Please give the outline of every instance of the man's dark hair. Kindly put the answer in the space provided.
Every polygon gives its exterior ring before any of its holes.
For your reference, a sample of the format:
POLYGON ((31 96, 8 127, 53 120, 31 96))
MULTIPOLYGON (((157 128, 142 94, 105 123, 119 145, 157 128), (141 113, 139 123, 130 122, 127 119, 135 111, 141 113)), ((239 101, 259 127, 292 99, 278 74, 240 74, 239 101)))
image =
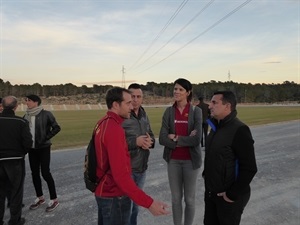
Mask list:
POLYGON ((222 95, 222 102, 223 104, 230 103, 231 105, 231 111, 234 111, 236 108, 237 102, 235 94, 231 91, 217 91, 212 95, 222 95))
POLYGON ((141 89, 141 85, 137 83, 133 83, 129 85, 128 89, 141 89))
POLYGON ((111 109, 113 104, 113 102, 118 102, 119 104, 124 100, 123 97, 123 92, 125 92, 131 95, 130 91, 124 88, 119 87, 116 87, 109 89, 106 94, 106 104, 108 109, 111 109))
POLYGON ((199 96, 198 99, 200 102, 204 102, 203 101, 204 98, 201 96, 199 96))
POLYGON ((38 96, 34 94, 29 94, 31 95, 27 95, 26 98, 30 99, 31 101, 36 102, 38 103, 38 107, 41 103, 41 98, 38 96))
POLYGON ((12 110, 16 107, 17 107, 17 98, 13 96, 7 96, 2 99, 2 103, 3 109, 12 110))

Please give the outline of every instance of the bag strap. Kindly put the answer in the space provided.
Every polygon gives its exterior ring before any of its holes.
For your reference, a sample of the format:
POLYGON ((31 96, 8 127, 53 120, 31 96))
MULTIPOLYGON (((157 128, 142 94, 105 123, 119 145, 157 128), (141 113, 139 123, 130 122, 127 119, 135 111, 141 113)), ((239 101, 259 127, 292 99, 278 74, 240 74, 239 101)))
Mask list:
MULTIPOLYGON (((94 146, 95 151, 95 155, 96 155, 96 151, 95 138, 95 131, 98 126, 99 128, 99 126, 103 121, 99 124, 95 124, 97 125, 95 126, 92 134, 92 142, 94 146)), ((100 178, 96 180, 97 185, 99 184, 105 175, 106 175, 110 168, 108 168, 100 178)))

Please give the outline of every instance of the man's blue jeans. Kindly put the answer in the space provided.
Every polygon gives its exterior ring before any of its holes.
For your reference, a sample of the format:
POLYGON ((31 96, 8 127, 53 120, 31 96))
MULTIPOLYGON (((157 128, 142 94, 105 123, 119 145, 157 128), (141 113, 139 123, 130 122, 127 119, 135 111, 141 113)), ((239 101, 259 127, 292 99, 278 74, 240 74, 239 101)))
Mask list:
POLYGON ((130 198, 126 196, 118 197, 107 198, 105 197, 97 197, 96 195, 96 199, 98 206, 98 225, 128 225, 130 216, 132 202, 130 198))
MULTIPOLYGON (((132 177, 135 182, 140 189, 143 189, 145 182, 146 176, 146 172, 142 172, 144 173, 132 173, 132 177)), ((139 206, 137 205, 133 202, 132 207, 131 215, 130 217, 130 221, 128 225, 137 225, 137 218, 139 210, 139 206)))

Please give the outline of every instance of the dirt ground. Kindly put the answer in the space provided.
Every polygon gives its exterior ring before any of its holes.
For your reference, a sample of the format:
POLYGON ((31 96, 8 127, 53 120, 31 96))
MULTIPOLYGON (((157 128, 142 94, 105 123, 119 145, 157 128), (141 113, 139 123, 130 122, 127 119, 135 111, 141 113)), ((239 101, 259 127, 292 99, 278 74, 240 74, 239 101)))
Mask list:
MULTIPOLYGON (((251 127, 255 143, 256 155, 258 167, 258 172, 251 185, 252 189, 252 196, 244 212, 241 224, 246 225, 300 225, 300 121, 292 121, 285 123, 280 123, 261 126, 251 127)), ((97 207, 94 197, 89 191, 85 189, 83 179, 83 172, 84 148, 59 151, 52 152, 52 157, 51 170, 56 183, 58 196, 61 205, 54 211, 50 213, 45 212, 46 204, 35 210, 28 210, 29 206, 35 198, 28 161, 26 158, 27 175, 25 181, 24 206, 23 215, 29 225, 74 225, 97 224, 97 207)), ((162 157, 162 147, 158 143, 151 153, 148 172, 145 187, 145 191, 156 199, 166 202, 170 205, 171 201, 166 169, 166 164, 162 157)), ((147 210, 142 208, 139 215, 138 222, 142 225, 155 225, 172 224, 172 215, 160 217, 153 217, 147 210)), ((199 175, 196 202, 196 212, 194 225, 198 225, 203 224, 203 212, 204 206, 203 195, 204 191, 203 180, 199 175)), ((49 198, 47 187, 45 183, 43 183, 45 198, 49 198)), ((6 209, 5 218, 6 222, 9 218, 9 211, 6 209)), ((206 151, 202 151, 204 157, 206 151)))

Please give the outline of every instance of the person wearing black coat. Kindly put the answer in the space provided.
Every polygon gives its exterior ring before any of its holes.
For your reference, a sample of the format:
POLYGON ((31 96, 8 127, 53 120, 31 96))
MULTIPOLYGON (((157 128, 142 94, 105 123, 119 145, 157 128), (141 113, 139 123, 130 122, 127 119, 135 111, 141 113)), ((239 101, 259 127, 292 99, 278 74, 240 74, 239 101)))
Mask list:
POLYGON ((230 91, 219 91, 214 93, 209 106, 213 119, 209 122, 211 126, 211 130, 207 138, 203 175, 205 183, 205 202, 204 225, 236 225, 240 224, 241 216, 246 205, 250 198, 250 184, 257 171, 257 167, 254 150, 254 142, 249 127, 242 122, 237 118, 236 103, 235 95, 230 91))
POLYGON ((10 216, 9 225, 21 225, 25 223, 25 218, 22 217, 22 212, 23 190, 25 174, 25 163, 24 158, 28 151, 32 145, 32 135, 31 135, 28 122, 24 119, 15 115, 15 111, 17 107, 17 99, 13 96, 8 96, 3 98, 2 102, 3 104, 3 111, 0 115, 0 225, 4 224, 3 217, 4 219, 5 205, 5 198, 7 195, 7 186, 10 186, 10 216))
POLYGON ((209 105, 206 103, 204 101, 202 96, 198 97, 199 103, 197 106, 202 109, 202 130, 201 143, 201 147, 204 147, 204 144, 206 141, 207 136, 208 132, 208 126, 207 119, 210 118, 210 114, 209 105))
POLYGON ((30 205, 29 209, 33 210, 39 208, 39 206, 45 203, 45 199, 43 194, 41 178, 40 172, 47 184, 50 196, 50 200, 46 208, 46 212, 50 212, 56 209, 59 204, 57 197, 56 189, 54 180, 52 175, 50 171, 51 142, 51 138, 55 136, 61 129, 56 120, 54 116, 50 111, 44 110, 41 104, 41 100, 39 96, 33 94, 26 96, 26 100, 27 108, 24 118, 29 121, 30 129, 33 139, 33 144, 29 152, 29 162, 32 174, 32 178, 37 197, 34 202, 34 203, 30 205))

